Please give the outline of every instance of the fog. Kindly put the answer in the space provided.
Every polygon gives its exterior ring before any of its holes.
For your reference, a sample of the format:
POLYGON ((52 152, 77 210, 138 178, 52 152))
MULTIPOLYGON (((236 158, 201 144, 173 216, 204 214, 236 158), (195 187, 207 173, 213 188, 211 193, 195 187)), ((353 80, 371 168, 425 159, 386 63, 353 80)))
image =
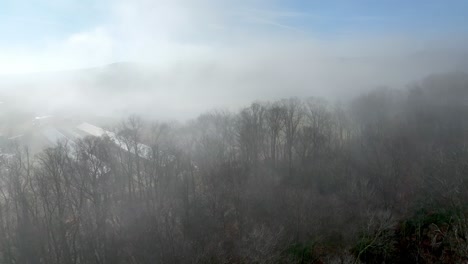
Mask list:
POLYGON ((0 1, 0 189, 0 264, 80 264, 227 263, 345 264, 404 263, 439 264, 468 263, 468 58, 467 1, 458 0, 375 1, 371 0, 288 1, 270 0, 10 0, 0 1))
MULTIPOLYGON (((257 1, 242 1, 234 3, 221 3, 217 1, 106 1, 98 3, 89 3, 87 8, 101 16, 85 28, 72 33, 63 33, 55 22, 35 18, 15 17, 9 19, 20 30, 45 32, 28 45, 15 46, 4 43, 0 46, 0 95, 19 101, 25 109, 46 113, 71 112, 90 113, 102 116, 123 117, 133 112, 154 119, 189 120, 208 110, 223 108, 234 110, 256 100, 273 100, 293 96, 303 97, 316 96, 342 101, 373 88, 385 86, 400 89, 431 74, 437 73, 467 71, 468 38, 454 32, 427 33, 410 30, 398 32, 378 31, 355 31, 326 34, 307 30, 299 22, 321 23, 340 19, 350 23, 369 20, 373 24, 390 17, 331 17, 282 9, 279 2, 257 1)), ((84 6, 74 1, 47 1, 48 7, 60 11, 80 10, 84 6)), ((27 10, 26 3, 20 2, 15 4, 27 10)))

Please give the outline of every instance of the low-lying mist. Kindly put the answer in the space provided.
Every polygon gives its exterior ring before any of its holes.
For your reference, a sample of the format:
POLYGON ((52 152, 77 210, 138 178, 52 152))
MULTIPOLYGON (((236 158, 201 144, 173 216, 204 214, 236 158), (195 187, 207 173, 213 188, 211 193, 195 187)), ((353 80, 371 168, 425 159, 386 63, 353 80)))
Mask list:
MULTIPOLYGON (((373 13, 364 6, 341 3, 356 14, 330 14, 321 9, 301 10, 299 5, 288 7, 278 1, 248 1, 222 2, 210 0, 193 1, 183 0, 131 0, 83 2, 73 1, 46 1, 43 11, 18 0, 9 5, 19 14, 4 17, 5 23, 18 32, 8 30, 5 34, 11 36, 11 42, 0 44, 0 101, 10 100, 16 106, 40 115, 55 114, 88 114, 112 117, 121 117, 134 113, 154 119, 170 119, 187 120, 213 108, 237 109, 255 100, 272 100, 293 96, 302 97, 315 96, 342 101, 374 88, 384 86, 400 89, 431 74, 468 70, 468 40, 456 27, 443 30, 429 27, 441 19, 434 17, 424 28, 404 14, 398 14, 394 17, 373 13), (77 28, 76 21, 60 21, 66 14, 72 17, 78 12, 86 13, 87 22, 77 28), (62 11, 64 15, 47 17, 44 10, 52 12, 62 11), (397 23, 399 19, 407 23, 406 28, 397 23)), ((420 10, 408 9, 416 14, 436 9, 438 5, 421 5, 420 10)))
POLYGON ((221 55, 170 63, 163 67, 157 64, 138 62, 121 62, 89 68, 74 70, 14 75, 3 75, 0 79, 0 95, 3 101, 12 101, 18 108, 40 114, 92 115, 119 118, 132 114, 137 114, 152 119, 170 119, 185 120, 193 118, 205 111, 213 109, 225 109, 236 110, 254 100, 274 100, 291 96, 304 97, 315 96, 322 97, 335 101, 346 101, 360 93, 378 87, 404 88, 431 74, 466 71, 468 67, 468 54, 461 51, 446 51, 429 50, 425 52, 393 51, 368 52, 369 56, 355 51, 356 55, 337 56, 324 49, 314 48, 313 44, 285 45, 264 43, 249 49, 237 49, 227 50, 221 55))

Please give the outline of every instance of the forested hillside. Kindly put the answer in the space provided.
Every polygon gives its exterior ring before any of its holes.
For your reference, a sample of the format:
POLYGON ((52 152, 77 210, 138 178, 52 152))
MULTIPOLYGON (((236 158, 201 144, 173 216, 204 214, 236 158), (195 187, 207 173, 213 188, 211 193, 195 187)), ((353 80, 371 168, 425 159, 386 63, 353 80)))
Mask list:
POLYGON ((63 142, 34 156, 28 154, 27 146, 13 145, 16 155, 2 157, 0 164, 0 263, 13 264, 148 263, 467 263, 468 254, 468 74, 457 73, 432 76, 404 90, 376 89, 347 102, 336 103, 317 98, 292 98, 269 102, 255 102, 238 112, 210 111, 187 123, 154 123, 133 115, 113 128, 120 146, 110 137, 89 137, 73 145, 63 142))

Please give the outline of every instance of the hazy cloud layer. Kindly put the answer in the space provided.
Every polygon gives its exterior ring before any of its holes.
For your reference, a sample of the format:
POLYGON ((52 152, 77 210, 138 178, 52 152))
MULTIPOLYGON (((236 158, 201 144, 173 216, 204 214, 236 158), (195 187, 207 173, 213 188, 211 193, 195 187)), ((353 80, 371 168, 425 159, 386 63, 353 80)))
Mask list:
MULTIPOLYGON (((318 34, 295 22, 314 15, 298 11, 283 11, 271 1, 234 1, 228 4, 212 0, 191 1, 185 0, 168 1, 125 0, 103 2, 96 8, 106 11, 95 24, 63 36, 46 36, 42 46, 10 46, 2 43, 0 53, 0 73, 4 75, 1 91, 18 96, 33 104, 47 104, 47 111, 68 108, 98 109, 103 114, 153 111, 149 114, 156 117, 183 118, 196 116, 202 111, 216 107, 238 107, 257 99, 264 100, 293 96, 320 96, 345 98, 359 91, 385 85, 399 87, 432 73, 467 70, 467 39, 456 35, 438 35, 349 32, 325 36, 318 34), (102 66, 119 61, 133 62, 85 71, 61 72, 67 70, 102 66), (6 75, 48 71, 60 71, 54 74, 24 75, 13 77, 6 75), (41 82, 34 81, 41 76, 41 82)), ((384 18, 366 16, 345 19, 362 20, 376 20, 384 18)), ((330 17, 316 17, 315 19, 341 19, 330 17)), ((69 6, 78 5, 76 1, 69 1, 69 6)))

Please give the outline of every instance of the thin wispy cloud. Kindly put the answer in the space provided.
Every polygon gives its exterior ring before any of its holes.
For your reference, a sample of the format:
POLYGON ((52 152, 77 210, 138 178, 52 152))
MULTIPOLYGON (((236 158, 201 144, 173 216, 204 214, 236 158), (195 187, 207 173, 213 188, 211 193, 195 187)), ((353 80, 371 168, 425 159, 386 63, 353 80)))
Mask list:
POLYGON ((246 20, 250 22, 266 25, 268 25, 284 29, 292 31, 297 33, 306 34, 306 31, 300 29, 296 27, 281 23, 274 20, 270 20, 265 18, 257 17, 247 17, 246 20))

